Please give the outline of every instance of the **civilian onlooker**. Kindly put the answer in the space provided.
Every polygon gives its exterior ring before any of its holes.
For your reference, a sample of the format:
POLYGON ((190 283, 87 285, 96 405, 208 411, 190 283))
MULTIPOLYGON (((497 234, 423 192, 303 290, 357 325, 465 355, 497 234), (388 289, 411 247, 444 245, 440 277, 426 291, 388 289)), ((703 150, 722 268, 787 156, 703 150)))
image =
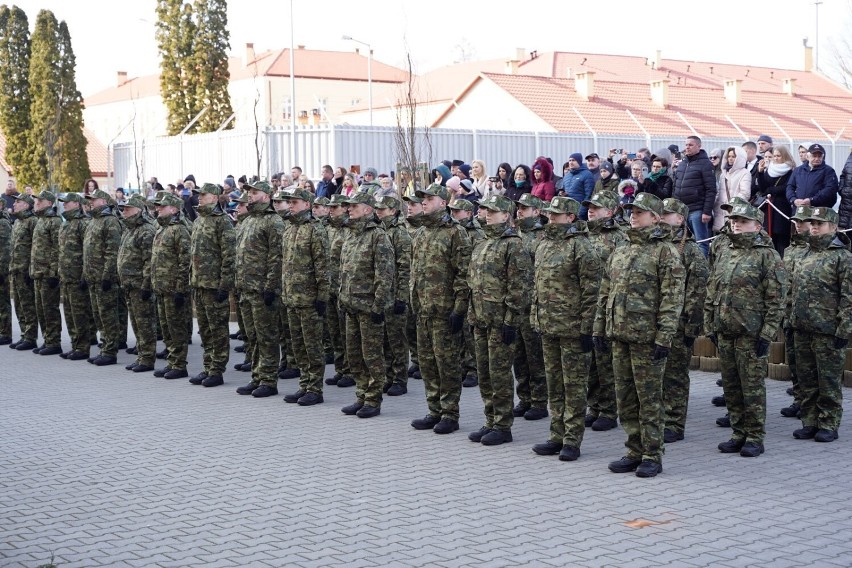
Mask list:
POLYGON ((709 152, 708 157, 713 167, 714 174, 716 181, 717 191, 720 184, 720 179, 722 175, 722 171, 723 161, 722 157, 724 150, 718 147, 713 149, 709 152))
POLYGON ((533 196, 537 197, 543 201, 550 202, 555 195, 555 185, 552 179, 552 166, 545 158, 541 157, 535 161, 533 168, 533 186, 531 192, 533 196))
POLYGON ((446 182, 455 174, 452 174, 450 169, 442 163, 432 169, 431 173, 433 182, 446 187, 446 182))
MULTIPOLYGON (((582 154, 577 152, 570 155, 568 162, 569 166, 569 170, 563 183, 565 194, 569 197, 581 203, 590 199, 595 187, 595 180, 583 161, 582 154)), ((579 216, 583 221, 587 220, 587 207, 581 206, 579 212, 579 216)))
MULTIPOLYGON (((298 180, 303 173, 303 169, 299 166, 295 166, 291 168, 291 173, 290 173, 292 180, 298 180)), ((285 186, 283 187, 287 187, 289 186, 285 186)))
MULTIPOLYGON (((792 207, 786 197, 786 189, 789 179, 796 167, 796 162, 788 149, 784 146, 774 147, 772 161, 764 159, 765 166, 759 176, 759 197, 768 197, 773 205, 781 211, 789 219, 792 215, 792 207)), ((784 251, 790 242, 791 234, 791 222, 780 215, 769 204, 765 203, 760 206, 766 220, 765 226, 772 239, 776 251, 783 257, 784 251)))
POLYGON ((316 189, 314 184, 312 180, 308 179, 307 178, 304 182, 303 188, 308 190, 311 194, 316 194, 316 189))
POLYGON ((757 149, 762 156, 766 151, 773 146, 773 140, 771 136, 765 134, 761 134, 758 139, 757 144, 757 149))
POLYGON ((852 228, 852 152, 851 150, 840 176, 839 188, 841 201, 839 207, 839 229, 846 229, 852 228))
POLYGON ((297 187, 302 188, 300 189, 305 189, 306 187, 307 182, 309 181, 307 176, 305 174, 301 174, 298 178, 293 178, 296 183, 297 187))
POLYGON ((378 199, 377 198, 385 196, 396 196, 396 192, 393 186, 393 180, 388 176, 383 174, 379 178, 379 187, 374 193, 374 198, 378 199))
POLYGON ((651 185, 650 192, 658 196, 662 200, 672 197, 673 179, 669 174, 668 165, 668 161, 665 157, 655 156, 652 161, 651 170, 648 176, 648 180, 651 185))
POLYGON ((99 185, 95 180, 90 178, 84 183, 84 187, 83 191, 86 196, 93 194, 95 191, 99 189, 99 185))
POLYGON ((493 180, 489 177, 487 190, 483 195, 483 202, 491 193, 495 193, 499 195, 504 195, 509 187, 510 188, 512 184, 512 175, 513 169, 509 164, 504 162, 499 165, 493 180))
POLYGON ((651 154, 650 149, 646 147, 641 147, 636 152, 636 159, 644 161, 646 167, 650 170, 651 166, 651 154))
POLYGON ((486 165, 483 160, 476 159, 471 162, 471 182, 479 198, 482 198, 486 194, 488 187, 488 181, 486 165))
POLYGON ((633 210, 630 208, 623 207, 634 202, 638 187, 636 181, 632 179, 627 179, 620 182, 617 189, 619 200, 619 208, 622 212, 622 215, 628 220, 633 210))
POLYGON ((512 180, 506 189, 504 195, 511 200, 517 202, 524 193, 530 193, 532 189, 532 182, 531 184, 532 174, 530 168, 524 164, 516 166, 512 174, 512 180))
MULTIPOLYGON (((564 184, 568 175, 569 169, 570 171, 569 162, 564 162, 562 168, 562 176, 558 180, 554 179, 554 182, 557 196, 565 196, 564 188, 564 184)), ((609 161, 604 163, 610 163, 609 161)))
POLYGON ((456 168, 456 174, 460 180, 470 179, 471 173, 471 166, 467 164, 462 164, 456 168))
POLYGON ((120 187, 115 190, 114 194, 114 198, 118 206, 126 205, 127 201, 125 190, 120 187))
POLYGON ((600 178, 600 169, 601 161, 599 155, 596 153, 591 153, 585 157, 587 168, 592 175, 596 183, 600 178))
MULTIPOLYGON (((448 167, 450 172, 452 176, 458 176, 458 168, 466 163, 462 160, 455 159, 451 161, 448 167)), ((444 165, 448 165, 445 162, 444 165)))
MULTIPOLYGON (((277 172, 272 174, 271 179, 271 183, 273 191, 273 195, 280 189, 282 188, 281 173, 277 172)), ((287 185, 282 187, 288 187, 287 185)))
POLYGON ((754 142, 748 141, 742 144, 742 146, 746 153, 746 164, 745 168, 749 171, 752 177, 752 184, 750 190, 750 195, 748 200, 752 201, 757 194, 759 189, 758 184, 760 165, 763 159, 762 152, 759 156, 757 146, 754 142))
POLYGON ((184 202, 183 213, 190 221, 194 221, 197 217, 197 212, 195 208, 198 204, 198 195, 192 191, 196 186, 196 181, 193 174, 188 174, 184 180, 184 187, 180 195, 184 202))
POLYGON ((728 204, 733 198, 738 197, 749 202, 751 198, 752 179, 750 171, 746 166, 747 152, 745 148, 729 147, 725 154, 725 163, 714 205, 713 232, 717 233, 721 230, 727 217, 728 212, 722 209, 722 205, 728 204))
POLYGON ((798 150, 800 165, 804 165, 808 164, 808 155, 807 157, 808 149, 811 144, 807 143, 803 143, 798 146, 798 150))
POLYGON ((688 225, 706 256, 709 254, 709 243, 704 240, 710 237, 708 225, 712 219, 712 214, 717 192, 714 169, 706 153, 701 147, 701 139, 696 136, 691 136, 686 139, 682 162, 678 166, 675 179, 673 196, 685 204, 689 209, 688 225))
POLYGON ((167 184, 167 191, 170 193, 174 195, 178 195, 178 191, 176 185, 174 184, 167 184))
POLYGON ((331 165, 324 165, 322 168, 321 179, 318 183, 316 189, 316 197, 330 197, 333 193, 332 182, 334 175, 331 165))
POLYGON ((400 183, 397 189, 400 198, 407 196, 413 196, 415 189, 412 172, 410 168, 404 165, 400 170, 399 174, 400 178, 400 183))
POLYGON ((355 184, 355 179, 354 174, 350 173, 346 173, 343 178, 343 184, 341 189, 341 193, 346 196, 350 196, 357 192, 357 188, 355 184))
POLYGON ((334 188, 330 195, 341 193, 343 185, 343 177, 347 174, 347 170, 343 167, 338 166, 335 170, 334 176, 332 180, 332 184, 334 188))
POLYGON ((8 210, 12 210, 16 201, 15 197, 17 194, 17 189, 15 180, 10 178, 7 182, 7 186, 4 195, 4 209, 8 210))
MULTIPOLYGON (((600 178, 595 184, 593 194, 603 190, 610 191, 614 194, 618 194, 619 179, 614 175, 614 168, 611 162, 605 161, 600 164, 600 178)), ((566 169, 568 164, 566 162, 566 169)))
POLYGON ((808 164, 796 168, 791 176, 787 186, 787 199, 795 209, 802 205, 813 207, 827 207, 832 208, 836 202, 838 190, 838 181, 836 173, 831 167, 824 163, 825 149, 819 144, 812 144, 808 149, 809 160, 808 164))

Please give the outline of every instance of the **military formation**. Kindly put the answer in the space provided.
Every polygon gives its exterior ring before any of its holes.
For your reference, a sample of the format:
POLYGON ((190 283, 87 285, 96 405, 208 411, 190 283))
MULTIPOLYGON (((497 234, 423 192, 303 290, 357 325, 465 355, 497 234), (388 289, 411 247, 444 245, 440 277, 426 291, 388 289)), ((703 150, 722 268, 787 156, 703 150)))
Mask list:
POLYGON ((782 414, 802 419, 794 438, 835 441, 842 414, 840 377, 852 322, 852 271, 849 239, 837 230, 837 213, 830 208, 799 206, 792 219, 796 236, 783 262, 763 228, 763 212, 741 199, 724 205, 728 217, 707 258, 687 227, 689 208, 679 200, 642 192, 620 209, 617 194, 601 188, 582 202, 560 195, 547 202, 525 193, 516 201, 495 193, 476 204, 453 197, 441 183, 410 187, 403 195, 376 195, 373 188, 321 198, 298 186, 282 187, 280 179, 243 184, 232 221, 222 186, 208 183, 195 186, 197 219, 188 221, 181 198, 164 191, 147 200, 136 194, 120 207, 107 192, 18 195, 13 209, 14 223, 4 211, 0 218, 0 340, 14 349, 114 366, 119 348, 136 356, 126 370, 208 387, 224 385, 232 338, 242 338, 245 360, 234 367, 251 378, 235 392, 258 399, 278 395, 278 380, 297 377, 299 387, 283 400, 306 407, 323 403, 324 386, 354 387, 353 401, 340 411, 363 419, 380 416, 384 397, 406 395, 410 378, 424 381, 426 415, 411 422, 412 428, 447 435, 458 430, 462 386, 478 386, 484 407, 482 426, 467 438, 489 447, 511 442, 514 419, 550 419, 548 438, 532 447, 533 453, 570 462, 579 459, 586 427, 599 432, 621 425, 626 433, 625 456, 609 464, 610 471, 652 478, 662 472, 666 445, 685 439, 691 347, 700 334, 718 346, 731 436, 718 450, 755 458, 765 452, 767 354, 778 332, 786 334, 795 400, 782 414), (203 368, 191 378, 186 360, 195 314, 203 350, 203 368), (12 339, 10 293, 21 332, 18 342, 12 339), (62 352, 60 304, 72 347, 62 352), (228 337, 232 301, 238 316, 239 333, 228 337), (128 320, 138 343, 131 349, 124 344, 128 320), (324 380, 326 363, 334 364, 334 375, 324 380))

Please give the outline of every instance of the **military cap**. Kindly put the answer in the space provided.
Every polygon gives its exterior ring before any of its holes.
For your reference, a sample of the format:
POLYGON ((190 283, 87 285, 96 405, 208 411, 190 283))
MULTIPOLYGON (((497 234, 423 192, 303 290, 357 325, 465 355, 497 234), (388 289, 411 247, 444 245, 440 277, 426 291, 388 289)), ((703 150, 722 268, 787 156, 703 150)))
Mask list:
POLYGON ((810 214, 807 218, 808 221, 816 220, 817 221, 822 221, 834 224, 838 224, 838 214, 834 209, 827 207, 811 207, 810 214))
POLYGON ((347 201, 347 196, 340 194, 335 194, 331 196, 331 199, 328 205, 331 207, 335 207, 344 205, 347 201))
POLYGON ((565 196, 556 196, 551 201, 544 209, 545 212, 560 214, 568 214, 579 215, 580 203, 572 198, 565 196))
POLYGON ((764 213, 748 203, 738 203, 731 208, 729 215, 730 218, 743 218, 757 221, 762 224, 764 219, 764 213))
POLYGON ((34 200, 32 196, 26 193, 23 192, 16 195, 15 199, 19 200, 24 201, 30 205, 34 205, 34 200))
POLYGON ((606 190, 603 190, 593 193, 590 199, 582 201, 582 206, 589 207, 591 206, 603 208, 610 210, 615 210, 618 204, 618 199, 616 195, 610 191, 606 190))
POLYGON ((630 209, 634 208, 653 212, 659 216, 663 215, 663 202, 656 195, 646 192, 640 192, 635 198, 634 202, 629 204, 625 204, 624 207, 630 209))
POLYGON ((114 204, 115 202, 112 196, 111 196, 105 191, 101 189, 98 189, 86 196, 87 199, 103 199, 110 204, 114 204))
POLYGON ((240 194, 235 200, 235 202, 240 203, 248 203, 249 201, 249 197, 248 192, 244 190, 240 194))
POLYGON ((720 207, 721 209, 730 212, 735 205, 748 204, 750 203, 738 196, 731 199, 729 203, 723 204, 720 207))
POLYGON ((286 199, 297 199, 309 202, 309 203, 313 204, 315 197, 316 196, 306 189, 296 186, 292 186, 285 190, 286 199))
POLYGON ((274 191, 273 187, 269 183, 265 181, 258 181, 252 184, 245 184, 245 188, 249 190, 256 190, 261 191, 269 195, 273 195, 274 191))
POLYGON ((159 206, 173 206, 178 208, 182 208, 183 204, 183 200, 179 196, 172 194, 168 192, 163 192, 162 196, 160 196, 154 200, 153 204, 159 206))
POLYGON ((490 194, 484 201, 480 202, 480 207, 488 210, 495 211, 512 213, 514 209, 514 203, 508 198, 504 196, 496 194, 490 194))
POLYGON ((133 194, 128 200, 124 207, 131 207, 143 209, 147 206, 148 202, 139 194, 133 194))
POLYGON ((449 209, 455 210, 459 210, 468 211, 472 212, 474 208, 472 203, 468 200, 464 199, 457 199, 449 205, 449 209))
POLYGON ((221 189, 218 185, 210 183, 204 183, 200 188, 195 186, 192 190, 193 193, 200 193, 198 194, 207 193, 217 195, 221 195, 221 189))
POLYGON ((689 208, 684 203, 677 199, 673 198, 668 198, 663 201, 663 213, 675 213, 679 214, 684 217, 685 221, 689 215, 689 208))
POLYGON ((316 198, 313 203, 313 205, 328 206, 330 205, 330 202, 329 198, 323 196, 323 197, 316 198))
POLYGON ((162 191, 157 191, 153 197, 149 198, 146 200, 148 205, 155 205, 157 201, 161 199, 163 195, 164 195, 169 192, 164 190, 162 191))
POLYGON ((419 188, 415 190, 415 195, 420 198, 424 198, 430 196, 437 196, 446 201, 449 201, 449 193, 446 187, 436 183, 434 183, 422 189, 419 188))
POLYGON ((394 196, 390 195, 384 195, 375 199, 375 208, 380 209, 399 209, 400 204, 398 199, 394 196))
POLYGON ((791 218, 793 220, 803 221, 807 221, 810 217, 811 213, 811 207, 802 205, 798 206, 794 214, 791 218))
POLYGON ((370 193, 366 192, 359 191, 351 195, 346 199, 346 203, 352 205, 362 203, 370 206, 375 208, 375 201, 373 197, 370 193))
POLYGON ((529 193, 523 193, 517 202, 518 206, 529 207, 535 208, 541 210, 544 208, 545 204, 541 199, 529 193))
MULTIPOLYGON (((284 201, 289 198, 288 192, 288 188, 279 188, 272 196, 272 201, 284 201)), ((246 190, 246 194, 248 193, 246 190)))
POLYGON ((403 197, 402 199, 407 202, 420 204, 423 203, 423 199, 415 194, 412 194, 406 193, 403 197))
POLYGON ((81 204, 85 203, 85 198, 82 193, 76 192, 65 192, 58 194, 57 199, 61 202, 65 203, 70 202, 76 202, 81 204))
POLYGON ((39 194, 34 196, 34 199, 39 199, 49 201, 54 204, 56 200, 56 196, 54 192, 44 189, 39 194))

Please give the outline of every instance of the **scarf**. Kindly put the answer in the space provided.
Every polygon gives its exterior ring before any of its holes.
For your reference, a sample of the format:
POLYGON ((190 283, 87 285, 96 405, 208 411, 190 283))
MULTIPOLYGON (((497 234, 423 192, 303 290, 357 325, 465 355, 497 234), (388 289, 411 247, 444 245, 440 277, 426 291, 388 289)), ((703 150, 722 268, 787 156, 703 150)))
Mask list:
POLYGON ((769 164, 767 169, 768 175, 772 178, 779 178, 785 175, 792 170, 792 166, 787 163, 778 164, 773 162, 769 164))

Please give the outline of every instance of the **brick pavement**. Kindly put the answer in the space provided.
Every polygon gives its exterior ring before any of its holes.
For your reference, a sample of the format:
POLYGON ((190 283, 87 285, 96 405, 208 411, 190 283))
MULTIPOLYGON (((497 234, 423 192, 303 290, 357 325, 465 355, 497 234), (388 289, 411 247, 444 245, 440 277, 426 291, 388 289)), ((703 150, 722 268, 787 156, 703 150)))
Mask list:
MULTIPOLYGON (((851 566, 850 457, 848 419, 832 445, 792 439, 798 421, 777 414, 789 402, 784 383, 768 381, 767 453, 753 460, 719 453, 715 446, 730 434, 713 423, 721 411, 710 405, 718 375, 695 371, 686 439, 667 448, 662 476, 648 480, 608 473, 605 465, 623 454, 623 431, 587 432, 579 462, 569 463, 534 455, 529 448, 547 437, 547 421, 515 423, 513 443, 492 449, 469 443, 465 434, 481 426, 481 401, 476 388, 463 391, 461 431, 446 437, 410 429, 409 421, 426 413, 422 383, 411 380, 409 395, 386 399, 381 416, 367 421, 342 415, 338 408, 353 401, 353 390, 326 386, 325 404, 307 408, 283 403, 281 397, 257 400, 233 393, 249 375, 229 370, 225 386, 211 389, 124 371, 131 356, 121 353, 118 366, 102 368, 0 347, 0 566, 34 567, 49 560, 52 552, 61 567, 392 566, 647 566, 851 566)), ((200 371, 198 336, 190 350, 190 374, 200 371)), ((297 388, 293 380, 280 382, 281 395, 297 388)))

